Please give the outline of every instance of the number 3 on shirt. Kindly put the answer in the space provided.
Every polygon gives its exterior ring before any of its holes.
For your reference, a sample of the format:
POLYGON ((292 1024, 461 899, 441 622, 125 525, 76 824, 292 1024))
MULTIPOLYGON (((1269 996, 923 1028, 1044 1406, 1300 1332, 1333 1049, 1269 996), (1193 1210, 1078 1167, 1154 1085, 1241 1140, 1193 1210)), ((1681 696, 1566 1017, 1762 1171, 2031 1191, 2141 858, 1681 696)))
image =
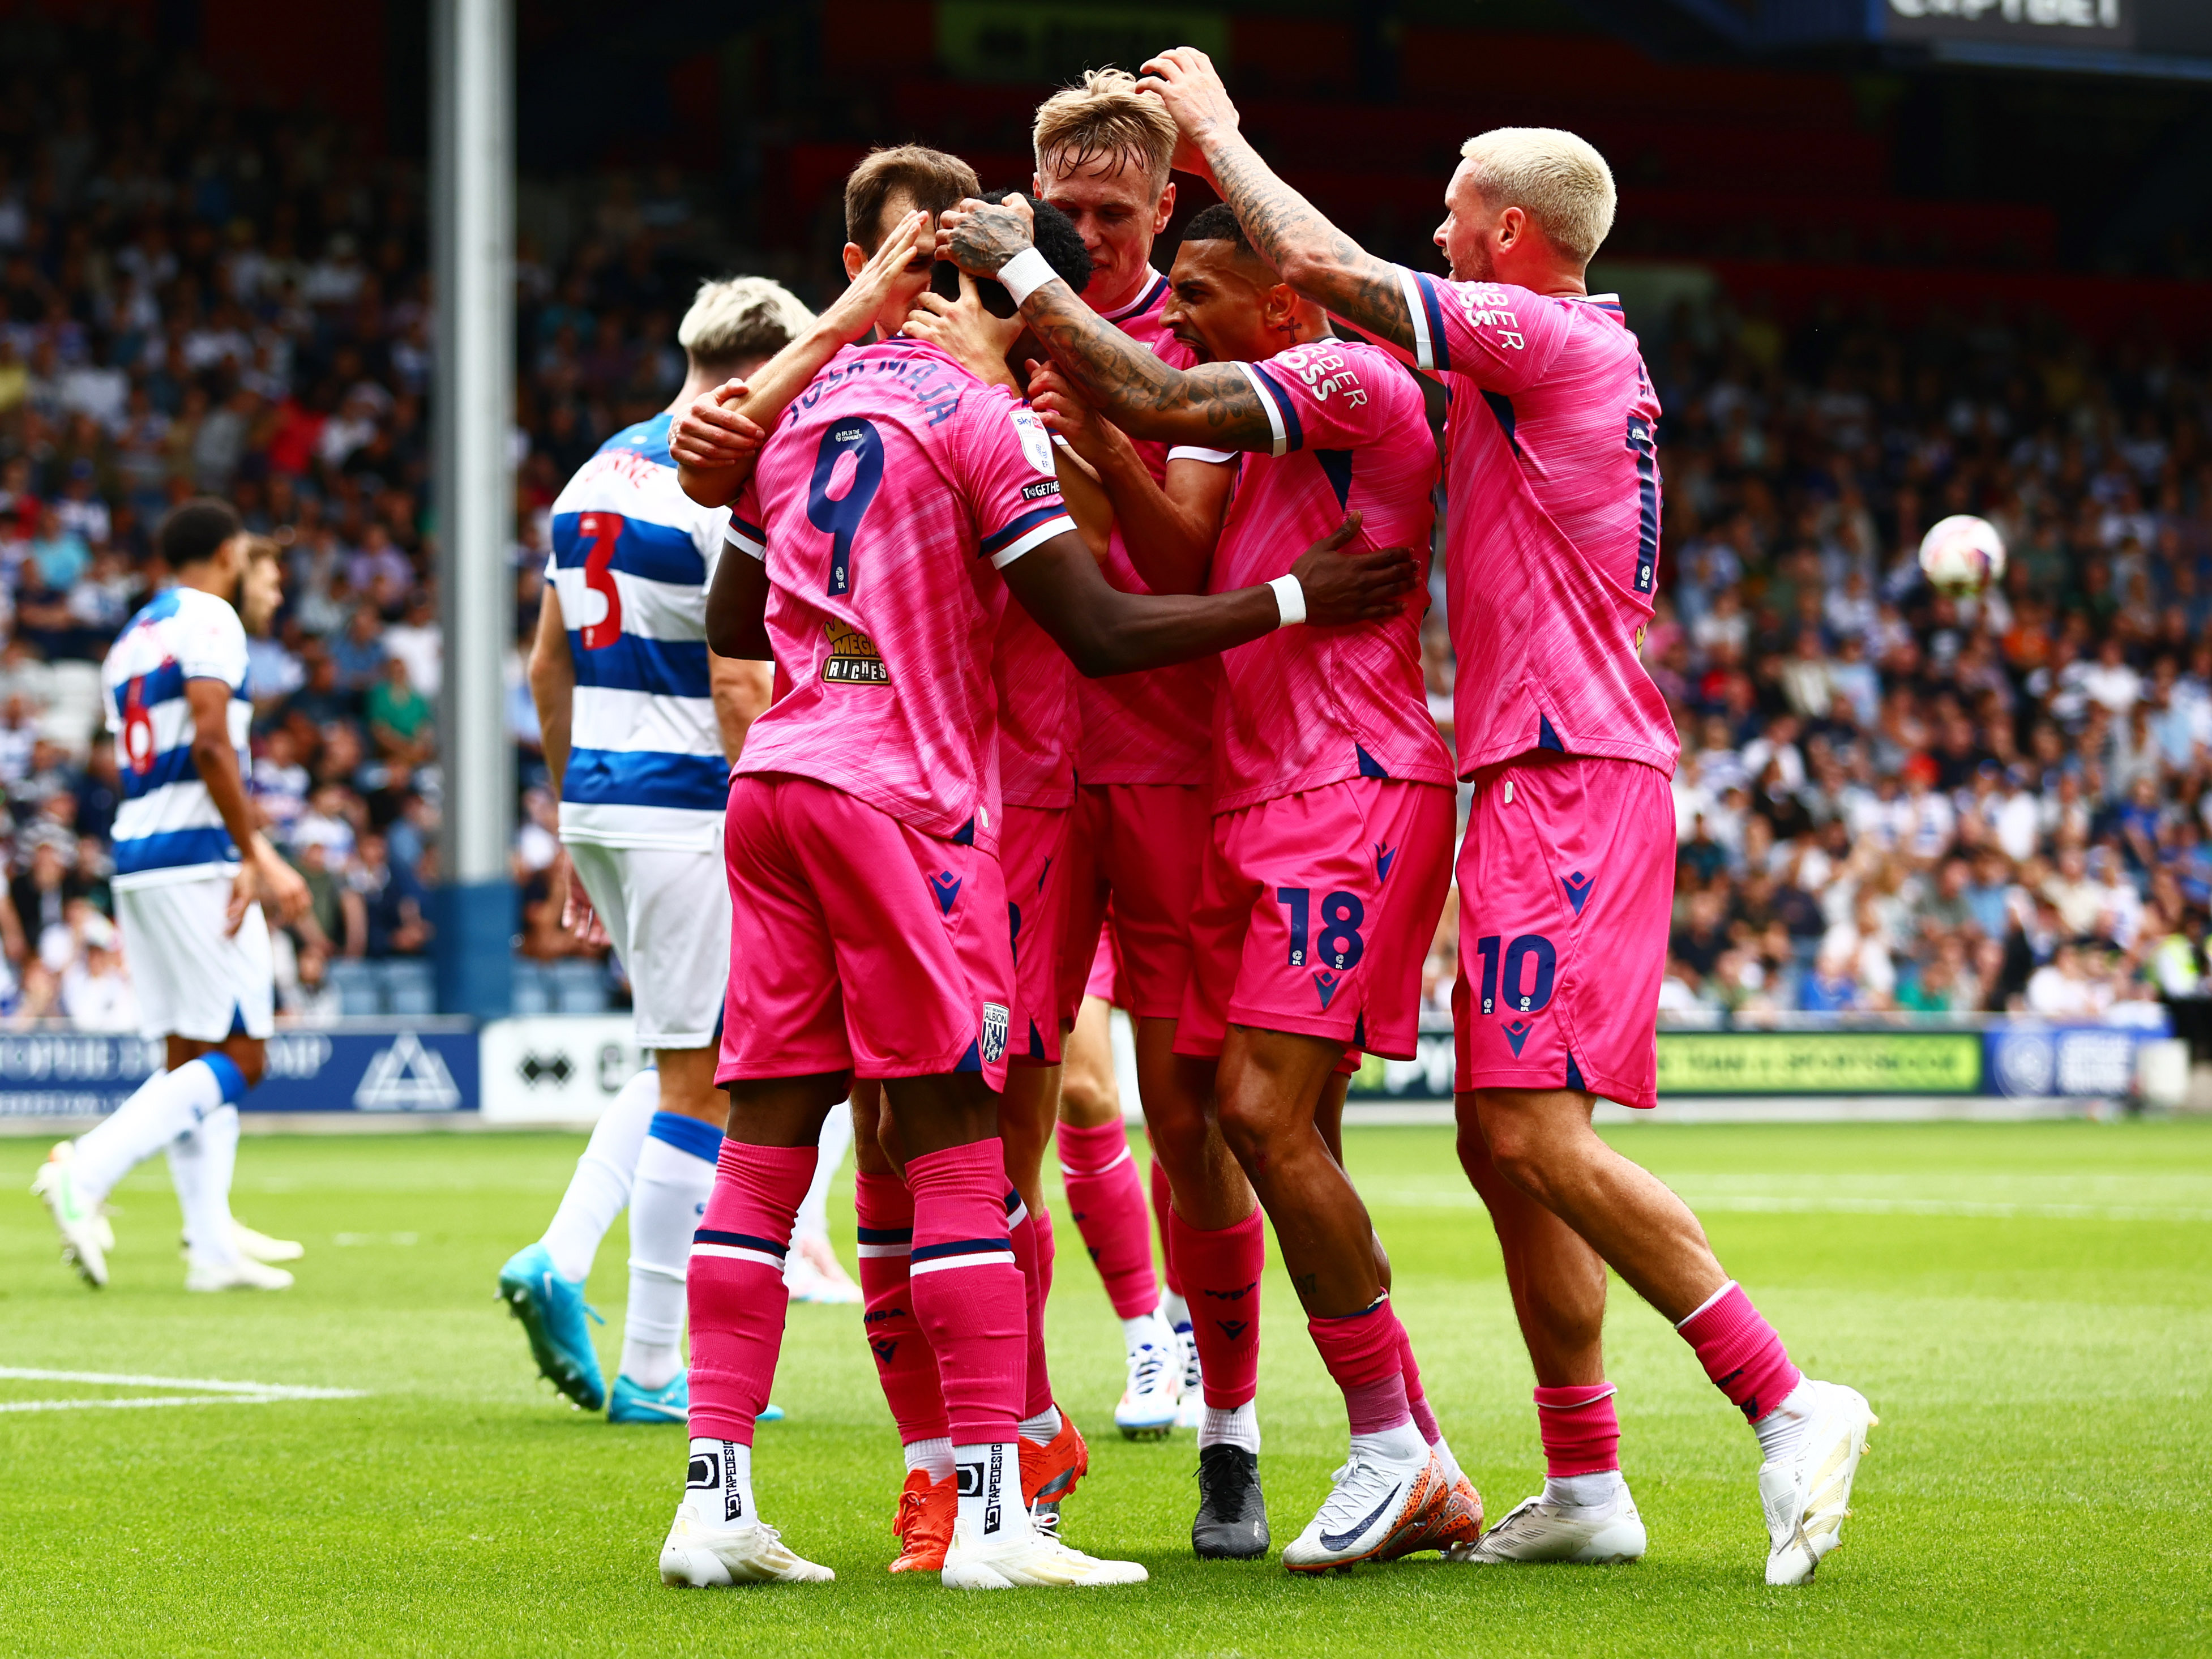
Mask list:
POLYGON ((621 515, 605 512, 588 512, 578 515, 578 534, 588 547, 583 568, 586 589, 600 594, 605 602, 602 618, 580 628, 580 643, 584 649, 595 651, 615 646, 622 636, 623 612, 621 595, 611 568, 611 562, 626 523, 621 515))
POLYGON ((884 468, 884 447, 877 428, 864 418, 846 418, 835 421, 821 440, 811 481, 807 509, 810 523, 833 538, 827 592, 835 598, 851 592, 851 550, 860 525, 881 484, 884 468), (830 494, 833 484, 843 485, 836 497, 830 494))

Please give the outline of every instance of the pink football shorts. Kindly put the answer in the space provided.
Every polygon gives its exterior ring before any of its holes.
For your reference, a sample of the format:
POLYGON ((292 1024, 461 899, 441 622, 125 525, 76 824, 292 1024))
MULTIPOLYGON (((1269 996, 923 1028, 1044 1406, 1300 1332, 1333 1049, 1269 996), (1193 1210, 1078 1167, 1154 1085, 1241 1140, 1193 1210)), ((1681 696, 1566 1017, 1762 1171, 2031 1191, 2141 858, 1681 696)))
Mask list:
POLYGON ((1197 898, 1200 872, 1211 830, 1207 788, 1197 785, 1108 784, 1081 786, 1072 815, 1066 854, 1068 904, 1060 983, 1061 1018, 1073 1022, 1096 962, 1091 946, 1110 899, 1120 972, 1118 1005, 1137 1018, 1178 1018, 1190 963, 1190 920, 1197 898))
POLYGON ((1473 808, 1456 869, 1461 908, 1458 974, 1454 990, 1457 1089, 1584 1090, 1633 1108, 1656 1105, 1656 1015, 1667 952, 1675 856, 1675 817, 1668 777, 1643 763, 1534 750, 1485 769, 1476 776, 1473 808))
POLYGON ((1003 1089, 1013 976, 1003 881, 998 858, 988 849, 930 837, 835 787, 797 775, 743 775, 732 781, 726 817, 725 850, 733 910, 729 982, 717 1083, 851 1071, 863 1080, 974 1071, 1003 1089))
POLYGON ((1002 806, 999 859, 1006 889, 1009 929, 1015 972, 1008 1059, 1011 1065, 1051 1066, 1060 1060, 1060 1024, 1057 982, 1066 913, 1064 848, 1072 808, 1042 808, 1008 805, 1002 806))
POLYGON ((1220 1054, 1229 1024, 1325 1037, 1395 1059, 1416 1054, 1422 974, 1449 882, 1455 792, 1440 785, 1358 776, 1217 815, 1193 927, 1193 966, 1174 1047, 1178 1054, 1207 1058, 1220 1054))
MULTIPOLYGON (((1098 935, 1097 947, 1080 995, 1084 1000, 1097 997, 1115 1006, 1121 1006, 1119 969, 1114 940, 1113 920, 1110 904, 1098 935)), ((1062 939, 1062 951, 1076 949, 1073 942, 1062 939)))

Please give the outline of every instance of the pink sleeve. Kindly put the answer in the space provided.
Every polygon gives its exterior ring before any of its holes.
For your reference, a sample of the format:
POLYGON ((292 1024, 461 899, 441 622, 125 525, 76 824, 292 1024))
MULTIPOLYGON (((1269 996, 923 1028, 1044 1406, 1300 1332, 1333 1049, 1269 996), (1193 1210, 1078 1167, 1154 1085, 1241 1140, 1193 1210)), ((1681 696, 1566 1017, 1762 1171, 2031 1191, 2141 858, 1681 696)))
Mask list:
POLYGON ((1568 328, 1566 309, 1526 289, 1495 283, 1459 283, 1400 267, 1399 273, 1414 334, 1413 362, 1420 368, 1462 375, 1480 387, 1507 393, 1521 391, 1541 377, 1561 347, 1568 328))
POLYGON ((1419 421, 1419 392, 1409 376, 1382 352, 1370 346, 1327 340, 1294 347, 1261 362, 1236 364, 1252 382, 1268 418, 1273 438, 1272 453, 1278 456, 1304 449, 1334 450, 1371 443, 1404 414, 1404 403, 1410 396, 1419 421))
POLYGON ((726 538, 726 544, 738 548, 757 560, 764 561, 766 547, 757 490, 757 472, 745 483, 737 501, 732 505, 726 538))
POLYGON ((979 550, 1000 569, 1051 538, 1076 528, 1063 503, 1055 470, 1050 435, 1027 405, 999 391, 994 395, 963 398, 955 457, 979 538, 979 550))

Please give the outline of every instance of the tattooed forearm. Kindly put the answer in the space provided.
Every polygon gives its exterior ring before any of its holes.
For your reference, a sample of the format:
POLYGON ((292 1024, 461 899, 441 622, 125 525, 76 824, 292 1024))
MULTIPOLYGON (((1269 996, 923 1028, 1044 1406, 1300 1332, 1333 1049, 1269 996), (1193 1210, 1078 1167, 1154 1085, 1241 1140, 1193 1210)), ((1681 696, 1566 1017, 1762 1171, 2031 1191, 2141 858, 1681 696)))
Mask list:
POLYGON ((1248 143, 1233 131, 1209 137, 1205 151, 1224 199, 1228 202, 1254 246, 1299 293, 1361 329, 1410 350, 1415 341, 1395 266, 1369 254, 1273 173, 1248 143))
POLYGON ((1053 282, 1033 292, 1023 305, 1023 314, 1041 343, 1083 397, 1134 437, 1228 448, 1267 447, 1273 432, 1255 391, 1243 373, 1230 363, 1200 365, 1187 371, 1172 368, 1091 310, 1062 283, 1053 282))

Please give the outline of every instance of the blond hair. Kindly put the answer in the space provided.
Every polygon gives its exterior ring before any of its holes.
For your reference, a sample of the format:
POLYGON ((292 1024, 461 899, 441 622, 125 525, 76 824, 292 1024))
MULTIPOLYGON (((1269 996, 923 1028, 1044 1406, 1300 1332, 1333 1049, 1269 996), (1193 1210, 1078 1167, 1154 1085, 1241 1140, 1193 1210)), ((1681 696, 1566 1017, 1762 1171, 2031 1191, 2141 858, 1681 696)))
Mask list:
POLYGON ((712 368, 769 358, 813 324, 813 315, 795 295, 775 281, 756 276, 702 282, 679 327, 678 338, 694 364, 712 368))
POLYGON ((1126 71, 1111 67, 1085 71, 1082 83, 1054 92, 1037 110, 1032 135, 1039 180, 1049 180, 1047 156, 1064 156, 1071 168, 1133 159, 1143 164, 1156 197, 1165 188, 1178 136, 1175 119, 1159 99, 1136 92, 1136 78, 1126 71))
POLYGON ((1558 252, 1581 264, 1587 264, 1612 228, 1617 198, 1613 176, 1605 160, 1595 147, 1574 133, 1551 128, 1510 127, 1493 130, 1466 141, 1461 153, 1472 165, 1472 182, 1491 206, 1520 206, 1534 222, 1558 252))

